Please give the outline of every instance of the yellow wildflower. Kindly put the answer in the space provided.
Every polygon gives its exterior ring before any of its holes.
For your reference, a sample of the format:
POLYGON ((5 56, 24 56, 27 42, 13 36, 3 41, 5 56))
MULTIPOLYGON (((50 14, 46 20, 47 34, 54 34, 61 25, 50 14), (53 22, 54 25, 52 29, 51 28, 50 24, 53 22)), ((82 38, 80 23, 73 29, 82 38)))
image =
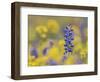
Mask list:
POLYGON ((58 43, 59 50, 60 52, 59 53, 62 59, 62 57, 65 51, 64 48, 65 41, 62 39, 63 40, 59 40, 58 43))
POLYGON ((42 33, 41 28, 39 25, 37 28, 36 26, 36 33, 37 31, 40 35, 42 33))
POLYGON ((82 44, 79 42, 76 46, 75 44, 74 51, 75 52, 79 52, 82 48, 82 44))
POLYGON ((58 45, 60 46, 64 46, 65 42, 64 40, 59 40, 58 45))
POLYGON ((69 55, 71 56, 68 56, 67 60, 65 62, 65 64, 71 65, 69 64, 75 64, 75 60, 73 55, 69 55))
POLYGON ((80 52, 81 59, 82 58, 86 58, 87 56, 87 49, 83 48, 80 52))
POLYGON ((36 59, 35 58, 34 56, 28 55, 28 66, 32 66, 32 62, 36 59))
POLYGON ((48 29, 47 28, 43 28, 43 32, 46 33, 48 32, 48 29))
POLYGON ((41 34, 42 39, 43 38, 46 38, 48 36, 45 34, 41 34))
POLYGON ((78 29, 80 29, 77 25, 73 25, 72 27, 74 31, 74 32, 76 35, 80 35, 80 30, 78 29))
POLYGON ((41 36, 39 37, 46 38, 47 36, 47 34, 48 30, 46 26, 41 25, 36 27, 36 32, 41 36))
POLYGON ((57 47, 53 46, 48 52, 49 59, 50 58, 51 58, 56 61, 59 61, 60 57, 59 50, 57 47))
POLYGON ((59 25, 56 20, 50 19, 49 21, 48 19, 47 26, 48 24, 48 29, 53 33, 57 33, 59 30, 59 25))

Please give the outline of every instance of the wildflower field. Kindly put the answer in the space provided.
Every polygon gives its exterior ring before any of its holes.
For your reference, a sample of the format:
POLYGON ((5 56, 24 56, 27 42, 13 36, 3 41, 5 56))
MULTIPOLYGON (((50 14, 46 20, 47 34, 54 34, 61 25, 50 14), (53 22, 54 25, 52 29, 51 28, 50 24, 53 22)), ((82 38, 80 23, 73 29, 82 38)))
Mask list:
POLYGON ((28 66, 41 66, 58 65, 66 65, 83 64, 87 64, 88 62, 88 32, 87 34, 88 30, 87 24, 88 20, 86 17, 76 17, 58 16, 50 16, 28 15, 28 66))

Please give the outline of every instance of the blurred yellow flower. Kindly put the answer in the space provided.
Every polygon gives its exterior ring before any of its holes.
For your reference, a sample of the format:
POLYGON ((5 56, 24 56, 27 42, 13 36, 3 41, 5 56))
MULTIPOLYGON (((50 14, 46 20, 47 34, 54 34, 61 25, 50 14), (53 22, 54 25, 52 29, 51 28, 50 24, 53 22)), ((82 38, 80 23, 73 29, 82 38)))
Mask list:
POLYGON ((43 28, 43 32, 46 33, 48 32, 47 26, 46 28, 43 28))
POLYGON ((71 64, 75 64, 75 60, 73 55, 69 55, 66 61, 65 60, 65 64, 69 64, 67 65, 71 64))
POLYGON ((82 58, 86 58, 87 56, 87 49, 83 48, 80 52, 81 59, 82 58))
POLYGON ((58 45, 60 46, 64 46, 65 42, 63 38, 62 40, 59 40, 58 45))
POLYGON ((35 57, 30 55, 29 53, 28 58, 28 63, 29 61, 28 66, 32 66, 32 63, 35 59, 35 57))
POLYGON ((79 42, 76 46, 75 44, 74 51, 75 52, 80 52, 78 51, 82 50, 82 44, 79 42))
POLYGON ((28 57, 30 62, 31 61, 35 59, 35 58, 36 57, 29 55, 28 57))
POLYGON ((74 25, 72 27, 74 31, 74 32, 76 35, 80 35, 80 28, 78 26, 74 25))
POLYGON ((35 62, 29 62, 29 66, 38 66, 39 64, 40 63, 33 61, 35 62))
POLYGON ((37 31, 40 35, 42 33, 41 28, 39 25, 37 28, 36 26, 36 33, 37 31))
POLYGON ((46 38, 48 36, 45 34, 41 34, 42 39, 43 38, 46 38))
POLYGON ((36 27, 36 32, 41 36, 39 37, 46 38, 47 36, 47 34, 48 30, 46 26, 40 25, 36 27))
POLYGON ((47 65, 46 64, 49 58, 48 56, 42 56, 41 59, 41 63, 39 64, 43 65, 47 65))
POLYGON ((80 36, 75 36, 74 41, 73 39, 73 44, 76 45, 80 43, 81 43, 81 39, 80 36))
POLYGON ((46 61, 48 60, 48 56, 42 56, 38 58, 33 62, 31 62, 31 65, 35 66, 46 65, 46 61))
POLYGON ((57 33, 59 30, 59 25, 56 20, 50 19, 49 21, 48 19, 47 25, 49 30, 53 33, 57 33))
MULTIPOLYGON (((60 52, 59 51, 60 56, 64 56, 63 55, 65 51, 64 48, 64 46, 65 42, 63 38, 62 40, 59 40, 58 43, 59 50, 60 52)), ((63 57, 61 57, 61 58, 62 58, 63 57)))
POLYGON ((53 46, 49 51, 48 49, 48 54, 49 58, 51 58, 56 61, 59 61, 60 59, 59 49, 57 47, 53 46))

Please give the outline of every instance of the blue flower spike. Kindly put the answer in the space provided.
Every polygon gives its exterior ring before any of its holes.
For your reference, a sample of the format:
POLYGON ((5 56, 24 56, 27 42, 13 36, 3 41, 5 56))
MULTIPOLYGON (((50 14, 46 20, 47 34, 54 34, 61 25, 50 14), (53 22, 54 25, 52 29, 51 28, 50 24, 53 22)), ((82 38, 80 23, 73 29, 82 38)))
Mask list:
POLYGON ((68 24, 64 30, 65 45, 64 46, 65 51, 64 55, 65 54, 72 52, 73 50, 74 45, 73 44, 74 36, 74 32, 72 28, 71 24, 68 24))

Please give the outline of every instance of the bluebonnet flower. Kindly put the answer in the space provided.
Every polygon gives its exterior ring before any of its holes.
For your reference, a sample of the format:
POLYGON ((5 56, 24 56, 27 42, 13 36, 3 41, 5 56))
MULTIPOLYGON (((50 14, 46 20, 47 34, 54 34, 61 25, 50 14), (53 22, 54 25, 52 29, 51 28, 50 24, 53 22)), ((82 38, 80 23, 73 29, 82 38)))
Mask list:
POLYGON ((36 59, 38 56, 38 52, 36 48, 32 47, 31 50, 31 55, 35 57, 36 59))
POLYGON ((43 51, 43 55, 46 55, 48 50, 48 48, 44 48, 43 51))
POLYGON ((57 65, 57 62, 51 59, 48 61, 49 66, 50 65, 57 65))
POLYGON ((54 45, 53 41, 51 39, 49 42, 49 46, 44 48, 42 52, 44 56, 47 55, 48 50, 54 45))
POLYGON ((72 52, 72 48, 68 48, 67 52, 68 50, 68 52, 72 52))
POLYGON ((67 25, 67 26, 64 30, 65 43, 64 48, 65 46, 65 53, 63 54, 67 54, 68 52, 72 52, 74 45, 73 46, 72 42, 74 39, 74 33, 72 27, 71 29, 71 25, 67 25))

